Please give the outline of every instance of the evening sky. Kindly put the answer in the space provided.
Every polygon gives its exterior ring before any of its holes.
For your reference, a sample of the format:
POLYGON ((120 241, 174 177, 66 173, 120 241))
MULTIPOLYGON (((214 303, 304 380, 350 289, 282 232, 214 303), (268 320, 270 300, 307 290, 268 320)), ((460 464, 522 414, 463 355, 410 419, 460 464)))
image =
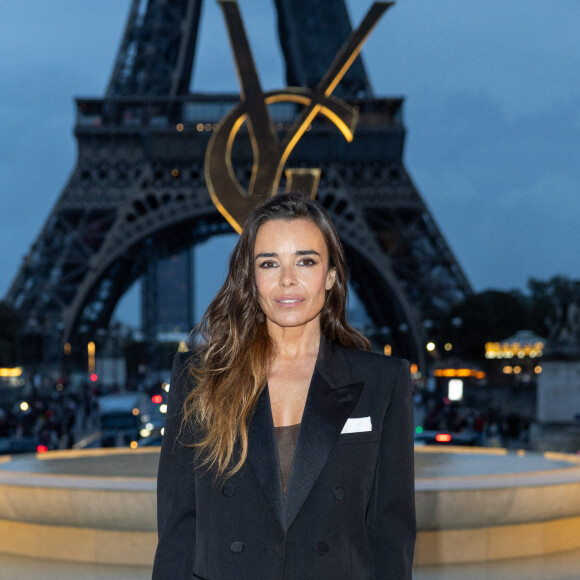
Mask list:
MULTIPOLYGON (((405 96, 404 115, 407 131, 405 165, 475 290, 525 288, 529 277, 545 279, 558 274, 580 279, 580 40, 580 4, 579 0, 401 0, 385 14, 363 50, 363 57, 377 96, 405 96)), ((54 206, 75 164, 74 97, 99 97, 104 95, 124 27, 130 0, 21 0, 3 3, 0 26, 0 297, 4 295, 54 206)), ((231 53, 221 14, 212 0, 205 1, 192 87, 193 92, 238 91, 231 53)), ((239 0, 264 90, 279 88, 285 85, 283 65, 277 44, 273 0, 239 0)), ((197 271, 213 281, 197 299, 204 303, 221 279, 231 240, 215 241, 197 251, 197 271)), ((371 3, 366 0, 347 0, 355 26, 371 3)))

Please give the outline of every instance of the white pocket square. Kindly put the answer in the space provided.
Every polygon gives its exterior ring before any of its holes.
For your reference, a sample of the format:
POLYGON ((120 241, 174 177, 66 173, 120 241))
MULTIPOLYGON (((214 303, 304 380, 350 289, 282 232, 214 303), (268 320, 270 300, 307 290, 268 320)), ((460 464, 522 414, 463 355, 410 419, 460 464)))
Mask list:
POLYGON ((355 418, 348 418, 340 434, 354 433, 361 432, 367 432, 372 430, 371 416, 355 418))

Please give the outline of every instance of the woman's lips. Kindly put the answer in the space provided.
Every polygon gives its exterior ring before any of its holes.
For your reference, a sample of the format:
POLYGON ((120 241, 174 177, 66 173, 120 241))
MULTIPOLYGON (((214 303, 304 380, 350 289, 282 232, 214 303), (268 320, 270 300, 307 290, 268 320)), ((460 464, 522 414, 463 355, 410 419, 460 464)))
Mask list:
POLYGON ((293 306, 303 302, 304 299, 300 296, 291 295, 289 296, 285 296, 274 299, 276 303, 282 306, 287 307, 293 306))

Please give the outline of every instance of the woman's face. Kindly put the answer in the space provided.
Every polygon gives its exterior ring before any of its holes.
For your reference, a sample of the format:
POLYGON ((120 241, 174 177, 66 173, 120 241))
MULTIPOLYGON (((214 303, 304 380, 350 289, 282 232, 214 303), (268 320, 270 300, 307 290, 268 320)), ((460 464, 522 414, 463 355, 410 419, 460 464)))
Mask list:
POLYGON ((324 305, 326 292, 332 288, 335 278, 335 269, 329 269, 328 249, 322 234, 315 222, 303 219, 294 220, 272 220, 265 223, 258 229, 254 249, 254 270, 260 305, 267 318, 270 331, 279 328, 299 327, 310 324, 320 325, 319 316, 324 305))

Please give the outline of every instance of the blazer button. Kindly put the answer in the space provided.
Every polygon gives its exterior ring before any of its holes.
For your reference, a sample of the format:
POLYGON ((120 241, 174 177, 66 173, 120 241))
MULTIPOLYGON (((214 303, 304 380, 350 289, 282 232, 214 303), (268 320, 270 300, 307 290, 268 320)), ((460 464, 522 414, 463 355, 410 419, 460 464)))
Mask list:
POLYGON ((324 542, 318 542, 316 546, 317 552, 323 555, 327 554, 329 551, 329 545, 324 542))
POLYGON ((234 486, 228 483, 226 483, 222 488, 222 492, 224 496, 229 497, 233 496, 235 490, 234 486))
POLYGON ((343 500, 345 496, 345 492, 344 488, 340 487, 338 487, 334 489, 334 495, 337 501, 338 500, 343 500))
POLYGON ((236 541, 231 544, 231 551, 235 553, 239 553, 243 552, 244 548, 244 543, 240 541, 236 541))

